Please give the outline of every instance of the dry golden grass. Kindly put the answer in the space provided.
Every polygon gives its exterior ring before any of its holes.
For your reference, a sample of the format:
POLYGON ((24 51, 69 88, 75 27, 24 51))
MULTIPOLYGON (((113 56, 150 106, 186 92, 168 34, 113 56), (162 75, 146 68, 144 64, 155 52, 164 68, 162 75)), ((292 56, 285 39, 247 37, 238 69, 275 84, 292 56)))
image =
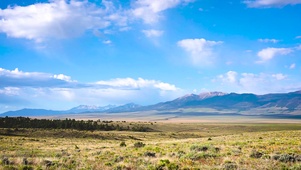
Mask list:
POLYGON ((18 131, 10 130, 10 136, 6 133, 8 129, 0 129, 0 154, 1 162, 0 169, 114 169, 130 169, 134 170, 143 169, 255 169, 301 169, 301 126, 297 124, 179 124, 169 124, 159 123, 151 126, 161 132, 136 132, 114 131, 110 132, 62 130, 43 130, 19 129, 18 131), (119 146, 123 140, 126 146, 119 146), (25 157, 27 161, 27 166, 24 162, 25 157), (137 146, 140 141, 141 147, 137 146))

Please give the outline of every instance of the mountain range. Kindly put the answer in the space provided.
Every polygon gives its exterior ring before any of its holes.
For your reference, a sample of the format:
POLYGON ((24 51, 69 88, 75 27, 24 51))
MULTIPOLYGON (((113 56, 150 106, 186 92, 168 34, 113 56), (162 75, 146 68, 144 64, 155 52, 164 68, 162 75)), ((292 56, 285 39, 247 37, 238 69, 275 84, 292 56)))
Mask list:
POLYGON ((131 103, 119 106, 114 105, 100 106, 81 105, 65 111, 59 111, 40 109, 24 109, 15 111, 11 111, 0 114, 0 116, 46 116, 64 114, 74 114, 97 113, 109 113, 132 112, 157 111, 162 113, 175 112, 182 112, 188 110, 193 113, 200 114, 205 113, 209 108, 211 113, 228 113, 246 115, 288 115, 301 116, 301 91, 296 91, 296 92, 259 95, 248 93, 239 94, 235 93, 212 92, 197 94, 189 94, 170 101, 158 103, 153 105, 143 106, 133 103, 131 103))

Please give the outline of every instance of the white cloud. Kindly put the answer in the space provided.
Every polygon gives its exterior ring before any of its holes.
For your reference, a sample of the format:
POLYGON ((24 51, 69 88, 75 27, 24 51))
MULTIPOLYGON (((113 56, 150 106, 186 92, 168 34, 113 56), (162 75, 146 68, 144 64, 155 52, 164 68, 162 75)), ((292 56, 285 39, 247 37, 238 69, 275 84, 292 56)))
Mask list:
POLYGON ((113 87, 123 88, 128 89, 132 89, 151 88, 155 88, 160 90, 169 91, 175 91, 179 89, 174 86, 176 85, 173 85, 166 83, 154 80, 149 80, 141 78, 139 78, 136 80, 132 78, 116 78, 118 79, 114 79, 107 81, 100 81, 96 82, 96 84, 101 85, 107 85, 113 87))
POLYGON ((192 0, 138 0, 133 3, 133 8, 131 11, 134 16, 143 20, 145 23, 150 24, 155 23, 162 17, 160 13, 168 9, 173 8, 180 4, 192 2, 192 0))
POLYGON ((1 68, 0 69, 0 77, 6 77, 17 78, 21 78, 38 77, 47 77, 48 75, 48 74, 37 72, 27 72, 19 71, 18 67, 13 70, 8 70, 1 68))
POLYGON ((152 29, 148 30, 142 30, 142 32, 146 35, 144 36, 151 37, 160 37, 163 33, 163 31, 159 30, 152 29))
POLYGON ((236 83, 237 79, 237 72, 233 71, 229 71, 223 75, 219 75, 218 77, 221 81, 222 79, 222 82, 236 83))
POLYGON ((287 76, 280 73, 276 74, 273 74, 272 77, 276 78, 278 80, 282 80, 286 78, 287 76))
MULTIPOLYGON (((27 6, 15 6, 4 9, 0 9, 0 33, 5 33, 8 37, 21 38, 32 40, 38 43, 53 39, 61 39, 77 37, 82 35, 87 32, 91 32, 98 36, 102 34, 101 32, 105 33, 117 31, 126 31, 132 28, 127 24, 132 23, 137 19, 142 19, 145 23, 150 24, 155 23, 163 16, 163 12, 182 4, 186 4, 191 2, 194 0, 137 0, 133 2, 129 8, 124 8, 119 4, 112 1, 103 0, 100 4, 93 3, 88 1, 68 0, 49 0, 49 2, 32 4, 27 6)), ((144 30, 147 36, 160 36, 164 33, 159 30, 144 30)))
POLYGON ((52 74, 37 72, 25 72, 21 71, 17 68, 13 70, 8 70, 1 68, 0 69, 0 79, 1 85, 0 83, 0 88, 3 87, 55 87, 53 86, 60 87, 65 87, 70 86, 75 87, 81 85, 76 82, 76 81, 72 80, 70 76, 68 76, 61 74, 56 75, 52 74))
POLYGON ((163 91, 176 91, 179 89, 174 85, 168 83, 158 82, 154 85, 154 87, 159 89, 163 91))
POLYGON ((5 87, 1 89, 0 90, 0 96, 1 94, 9 96, 14 96, 19 95, 19 92, 20 88, 16 87, 5 87))
POLYGON ((213 47, 222 43, 222 41, 210 41, 206 40, 203 38, 199 39, 185 39, 177 42, 178 46, 182 47, 185 51, 189 53, 190 61, 191 59, 192 64, 197 65, 211 65, 214 58, 213 53, 214 55, 213 48, 213 47))
POLYGON ((252 8, 269 7, 282 7, 288 5, 292 5, 301 4, 301 0, 248 0, 244 1, 245 5, 246 3, 248 7, 252 8))
POLYGON ((62 0, 54 0, 47 3, 39 3, 27 6, 16 6, 5 9, 0 9, 0 32, 7 34, 9 37, 30 39, 39 42, 44 41, 50 38, 55 38, 59 39, 79 36, 91 29, 91 31, 105 28, 113 24, 126 26, 127 19, 121 15, 121 12, 113 8, 111 4, 107 1, 103 1, 103 7, 98 7, 94 4, 90 3, 87 1, 80 1, 72 0, 68 1, 62 0))
POLYGON ((296 65, 295 63, 292 64, 288 67, 291 69, 295 69, 296 65))
POLYGON ((272 59, 276 56, 281 55, 286 55, 292 52, 293 52, 293 50, 289 48, 267 48, 263 49, 257 53, 257 55, 260 59, 261 60, 257 62, 260 63, 266 62, 272 59))
POLYGON ((57 109, 61 108, 68 109, 73 106, 86 103, 91 104, 103 105, 110 104, 123 104, 133 102, 140 104, 152 104, 159 102, 173 99, 186 93, 185 91, 172 84, 156 80, 152 80, 140 78, 136 79, 130 78, 118 78, 110 80, 103 80, 91 83, 80 83, 70 78, 72 77, 62 74, 55 74, 35 72, 23 72, 18 69, 12 70, 7 70, 0 67, 0 105, 2 104, 9 105, 10 104, 15 106, 19 104, 22 107, 27 107, 32 106, 36 106, 48 108, 53 108, 57 109))
POLYGON ((53 75, 53 78, 66 81, 69 82, 71 82, 72 81, 70 76, 67 76, 63 74, 59 74, 57 75, 53 75))
MULTIPOLYGON (((287 78, 288 76, 281 73, 274 74, 258 73, 260 74, 248 73, 242 73, 240 74, 234 71, 228 71, 228 72, 221 75, 218 75, 214 81, 214 82, 221 83, 221 87, 218 88, 222 89, 226 89, 230 92, 249 93, 263 94, 275 92, 286 92, 290 91, 292 87, 291 80, 287 78)), ((298 84, 293 84, 297 87, 300 88, 300 83, 298 84)))
POLYGON ((268 43, 277 43, 281 40, 273 39, 258 39, 259 42, 268 43))

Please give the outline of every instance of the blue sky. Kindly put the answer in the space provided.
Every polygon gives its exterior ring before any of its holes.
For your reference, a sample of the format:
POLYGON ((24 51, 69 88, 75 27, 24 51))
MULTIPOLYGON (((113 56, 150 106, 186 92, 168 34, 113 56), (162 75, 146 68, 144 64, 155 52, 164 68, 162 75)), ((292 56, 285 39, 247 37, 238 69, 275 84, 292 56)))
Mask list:
POLYGON ((286 92, 301 90, 301 0, 234 0, 230 1, 210 0, 115 0, 111 1, 91 0, 82 1, 70 0, 9 0, 0 2, 0 112, 25 108, 67 109, 80 104, 98 105, 134 103, 145 105, 173 99, 188 93, 200 93, 214 91, 260 94, 286 92))

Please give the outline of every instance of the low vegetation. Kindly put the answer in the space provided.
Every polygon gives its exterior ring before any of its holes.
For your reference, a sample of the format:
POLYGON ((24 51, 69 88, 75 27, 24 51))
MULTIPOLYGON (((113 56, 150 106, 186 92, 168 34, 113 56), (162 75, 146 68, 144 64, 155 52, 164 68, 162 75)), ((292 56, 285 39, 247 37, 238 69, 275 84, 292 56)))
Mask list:
POLYGON ((136 131, 145 132, 152 131, 152 129, 151 128, 139 125, 135 126, 120 126, 120 123, 113 123, 113 121, 101 121, 99 120, 95 121, 91 120, 83 121, 85 120, 66 119, 62 120, 58 119, 53 120, 51 119, 33 119, 26 117, 7 117, 1 118, 0 116, 0 128, 33 128, 54 129, 65 129, 86 130, 97 130, 110 131, 114 130, 123 131, 127 130, 128 131, 136 131))
POLYGON ((136 126, 151 127, 154 131, 150 132, 116 131, 91 130, 87 131, 72 129, 12 128, 0 128, 0 169, 99 169, 126 170, 147 169, 151 170, 220 169, 228 170, 237 169, 293 169, 297 170, 301 169, 301 126, 296 124, 195 124, 168 123, 132 122, 111 122, 114 126, 118 123, 122 126, 136 126))

